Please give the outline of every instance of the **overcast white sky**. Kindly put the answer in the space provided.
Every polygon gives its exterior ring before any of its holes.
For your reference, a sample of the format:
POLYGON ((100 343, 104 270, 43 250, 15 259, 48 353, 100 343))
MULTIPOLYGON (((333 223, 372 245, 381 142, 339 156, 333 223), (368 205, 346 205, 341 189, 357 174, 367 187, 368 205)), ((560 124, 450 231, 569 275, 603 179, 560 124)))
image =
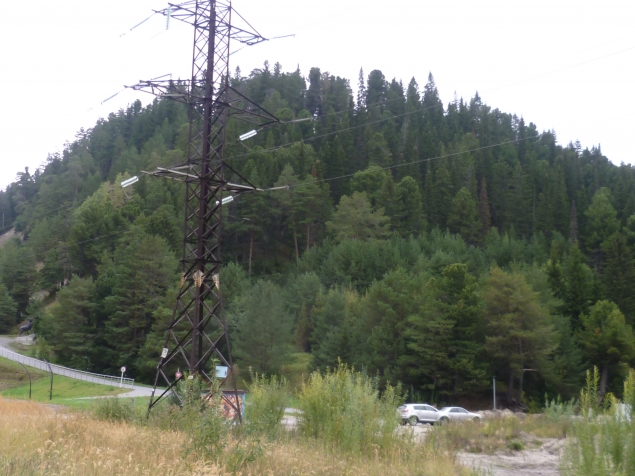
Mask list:
MULTIPOLYGON (((531 2, 448 0, 433 2, 405 0, 323 0, 319 2, 292 0, 234 0, 234 7, 266 37, 296 33, 296 38, 277 40, 244 49, 230 57, 232 71, 238 64, 245 75, 265 61, 281 63, 284 71, 293 71, 298 64, 305 77, 312 66, 349 79, 355 89, 360 66, 366 74, 380 68, 388 80, 401 78, 406 85, 413 75, 422 88, 431 70, 445 104, 452 100, 455 92, 468 100, 477 90, 486 104, 535 122, 540 130, 555 129, 560 143, 579 140, 584 147, 601 144, 602 150, 615 164, 635 162, 632 147, 635 104, 632 89, 635 84, 635 1, 538 0, 531 2)), ((26 165, 32 170, 45 161, 47 154, 62 150, 66 141, 72 141, 77 130, 90 127, 99 119, 139 98, 146 104, 153 99, 149 95, 128 90, 101 105, 102 101, 122 89, 124 85, 170 73, 175 77, 189 78, 192 34, 191 27, 172 21, 167 32, 164 18, 156 15, 130 33, 130 28, 168 3, 162 0, 58 0, 4 3, 0 31, 0 85, 3 92, 0 120, 0 188, 5 188, 26 165)))

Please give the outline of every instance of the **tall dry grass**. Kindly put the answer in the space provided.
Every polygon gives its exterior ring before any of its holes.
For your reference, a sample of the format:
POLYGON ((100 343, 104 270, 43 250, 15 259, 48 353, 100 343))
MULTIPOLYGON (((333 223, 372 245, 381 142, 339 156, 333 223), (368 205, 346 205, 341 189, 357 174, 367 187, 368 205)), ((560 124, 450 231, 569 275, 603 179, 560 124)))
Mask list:
POLYGON ((64 409, 25 401, 0 399, 0 474, 20 476, 33 475, 97 476, 106 475, 195 475, 206 476, 234 474, 244 476, 269 475, 313 475, 324 476, 357 475, 412 475, 431 476, 470 475, 470 471, 457 465, 452 456, 423 447, 415 456, 409 451, 400 452, 398 448, 378 454, 362 456, 329 450, 318 441, 301 437, 294 432, 283 433, 273 441, 267 442, 230 436, 222 454, 212 461, 199 454, 188 451, 184 444, 187 434, 153 426, 97 420, 89 413, 70 412, 64 409))
POLYGON ((129 474, 152 475, 156 474, 177 475, 186 473, 197 474, 221 474, 214 466, 196 466, 180 459, 181 439, 179 433, 167 431, 153 431, 147 428, 139 428, 123 423, 114 423, 95 420, 84 414, 67 412, 60 408, 24 401, 0 399, 0 474, 20 476, 25 475, 118 475, 129 474))

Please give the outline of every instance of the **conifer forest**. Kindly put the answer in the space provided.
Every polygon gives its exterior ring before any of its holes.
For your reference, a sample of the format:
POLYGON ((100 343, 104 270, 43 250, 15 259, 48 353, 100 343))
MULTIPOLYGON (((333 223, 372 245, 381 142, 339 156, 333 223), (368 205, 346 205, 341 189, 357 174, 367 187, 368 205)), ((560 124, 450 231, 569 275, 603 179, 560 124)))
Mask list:
MULTIPOLYGON (((555 131, 540 131, 540 125, 484 103, 478 94, 443 105, 432 75, 405 83, 385 77, 381 70, 363 71, 352 81, 320 70, 284 72, 280 64, 266 64, 245 76, 238 68, 231 79, 234 87, 285 122, 244 141, 237 140, 249 127, 237 121, 228 123, 226 162, 257 187, 281 189, 241 195, 224 208, 221 285, 234 356, 243 378, 249 379, 249 371, 283 375, 304 361, 307 370, 333 368, 341 361, 378 377, 380 385, 398 384, 413 397, 444 403, 490 396, 493 376, 506 393, 508 401, 544 402, 545 395, 570 397, 578 393, 587 369, 597 366, 601 372, 601 391, 619 394, 625 374, 635 365, 635 170, 629 165, 614 165, 598 148, 582 149, 578 143, 559 144, 555 131)), ((4 216, 0 253, 0 333, 12 333, 28 318, 33 316, 40 357, 74 368, 115 375, 123 364, 138 382, 152 382, 179 286, 184 200, 183 183, 143 175, 141 171, 186 161, 189 111, 182 104, 158 99, 145 107, 138 101, 83 130, 37 170, 23 170, 0 195, 0 210, 4 216), (123 189, 120 182, 138 174, 140 181, 123 189)))

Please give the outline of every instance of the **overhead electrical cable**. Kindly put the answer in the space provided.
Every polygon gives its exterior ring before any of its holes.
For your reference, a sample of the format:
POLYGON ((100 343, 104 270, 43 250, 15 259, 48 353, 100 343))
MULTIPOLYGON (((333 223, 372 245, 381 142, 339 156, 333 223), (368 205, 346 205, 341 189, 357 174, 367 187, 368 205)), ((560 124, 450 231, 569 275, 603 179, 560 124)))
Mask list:
MULTIPOLYGON (((387 170, 400 167, 452 157, 459 155, 497 147, 502 145, 513 144, 527 140, 541 137, 542 133, 520 139, 511 139, 507 141, 471 149, 459 151, 438 156, 429 158, 419 159, 414 161, 383 167, 378 167, 382 170, 387 170)), ((353 173, 317 180, 311 183, 321 183, 333 181, 345 178, 353 177, 357 173, 362 170, 353 173)), ((294 185, 274 187, 268 189, 264 189, 264 191, 270 191, 282 189, 287 189, 299 187, 307 184, 299 183, 294 185)))

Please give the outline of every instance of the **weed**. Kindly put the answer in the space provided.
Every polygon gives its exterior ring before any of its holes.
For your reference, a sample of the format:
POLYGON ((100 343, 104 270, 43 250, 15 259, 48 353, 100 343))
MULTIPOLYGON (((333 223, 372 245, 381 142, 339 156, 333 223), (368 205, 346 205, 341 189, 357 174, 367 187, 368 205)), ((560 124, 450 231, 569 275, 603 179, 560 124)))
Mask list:
POLYGON ((624 384, 625 402, 621 402, 612 395, 607 395, 602 403, 597 397, 598 381, 598 372, 595 368, 593 373, 587 372, 587 385, 581 392, 581 407, 583 418, 573 424, 571 430, 571 439, 566 448, 563 460, 564 474, 585 476, 608 475, 625 476, 635 474, 635 422, 632 417, 633 402, 635 395, 635 371, 631 370, 624 384))
POLYGON ((131 402, 128 399, 124 400, 114 397, 96 399, 95 403, 92 407, 93 414, 97 419, 114 422, 119 421, 124 421, 129 422, 133 420, 135 416, 135 412, 131 402))
POLYGON ((523 451, 525 448, 522 442, 518 441, 511 441, 507 446, 510 450, 517 451, 523 451))
POLYGON ((257 433, 272 438, 276 436, 280 429, 281 423, 288 400, 288 385, 286 379, 283 377, 272 376, 268 378, 264 375, 257 373, 253 374, 250 369, 251 378, 252 382, 249 388, 249 401, 245 408, 245 414, 244 431, 251 433, 257 433))
POLYGON ((359 454, 373 454, 398 446, 405 448, 407 436, 405 432, 396 432, 400 418, 395 410, 401 402, 397 389, 388 386, 381 395, 374 381, 366 375, 356 371, 340 363, 336 369, 325 373, 313 372, 299 393, 300 407, 302 413, 299 417, 299 430, 303 435, 323 441, 326 445, 331 445, 339 450, 359 454))

